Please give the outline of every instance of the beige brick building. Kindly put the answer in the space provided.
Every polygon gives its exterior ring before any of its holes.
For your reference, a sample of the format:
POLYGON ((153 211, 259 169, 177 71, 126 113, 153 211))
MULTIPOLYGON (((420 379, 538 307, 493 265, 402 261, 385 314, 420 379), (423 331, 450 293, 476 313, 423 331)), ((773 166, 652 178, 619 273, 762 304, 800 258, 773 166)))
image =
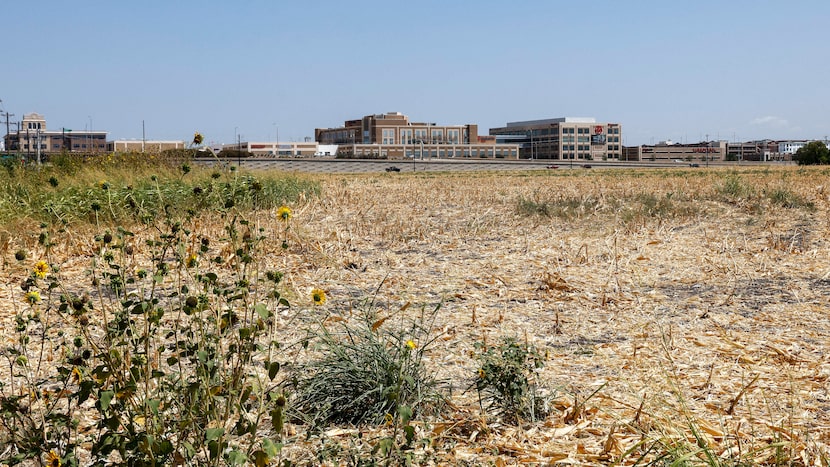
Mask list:
POLYGON ((620 160, 622 155, 621 125, 616 123, 599 123, 594 118, 572 117, 510 122, 504 127, 490 129, 489 134, 496 136, 498 141, 517 143, 521 145, 520 159, 586 160, 620 160))
POLYGON ((107 151, 105 131, 80 131, 63 128, 59 130, 48 130, 43 115, 34 113, 25 114, 16 131, 11 131, 4 138, 5 146, 7 151, 20 153, 34 158, 39 154, 43 154, 59 152, 81 152, 86 153, 107 151))

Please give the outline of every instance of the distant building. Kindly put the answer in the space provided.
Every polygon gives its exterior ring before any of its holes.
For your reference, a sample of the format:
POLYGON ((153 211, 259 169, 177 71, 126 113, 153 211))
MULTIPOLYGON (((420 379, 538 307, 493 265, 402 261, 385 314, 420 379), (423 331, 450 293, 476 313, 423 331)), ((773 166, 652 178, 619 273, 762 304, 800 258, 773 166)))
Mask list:
POLYGON ((794 152, 790 153, 781 151, 781 146, 779 142, 770 140, 758 140, 760 141, 738 142, 733 142, 727 143, 727 160, 740 161, 792 161, 794 152))
POLYGON ((4 144, 8 150, 26 154, 28 156, 36 156, 40 154, 59 152, 103 152, 107 150, 106 139, 107 132, 101 131, 76 131, 71 129, 51 130, 47 129, 45 118, 41 114, 35 113, 25 114, 16 131, 11 131, 4 138, 4 144))
POLYGON ((803 140, 791 140, 787 141, 777 141, 777 149, 779 153, 786 154, 792 156, 801 148, 808 144, 811 141, 803 140))
POLYGON ((319 156, 323 157, 327 156, 334 157, 337 151, 337 145, 323 145, 313 141, 295 142, 250 142, 242 141, 234 144, 226 144, 213 148, 217 153, 223 150, 248 152, 258 157, 291 157, 298 158, 319 156))
POLYGON ((680 144, 667 141, 652 145, 645 145, 629 147, 625 147, 623 153, 623 160, 630 161, 672 161, 677 162, 722 161, 726 159, 727 145, 726 141, 719 141, 703 142, 688 144, 680 144))
POLYGON ((107 151, 112 152, 160 152, 165 150, 180 149, 186 148, 186 143, 183 141, 169 141, 147 140, 115 140, 107 142, 107 151))
POLYGON ((572 117, 563 117, 550 119, 512 122, 507 123, 505 127, 489 129, 489 134, 496 136, 498 142, 520 144, 520 159, 588 160, 620 160, 622 155, 621 125, 616 123, 599 123, 594 118, 572 117))
POLYGON ((319 144, 337 146, 337 157, 348 158, 518 158, 519 144, 499 144, 494 139, 480 138, 478 134, 478 126, 474 124, 456 125, 438 125, 434 123, 422 123, 410 122, 407 116, 397 112, 391 112, 384 114, 367 115, 361 119, 345 121, 343 127, 315 129, 315 139, 319 144))

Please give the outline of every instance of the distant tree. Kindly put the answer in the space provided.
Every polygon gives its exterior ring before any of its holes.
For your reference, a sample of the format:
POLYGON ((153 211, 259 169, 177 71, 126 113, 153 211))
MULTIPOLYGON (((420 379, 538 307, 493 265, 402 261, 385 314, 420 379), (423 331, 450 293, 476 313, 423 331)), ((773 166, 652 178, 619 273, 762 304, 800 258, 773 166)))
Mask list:
POLYGON ((798 149, 795 155, 795 159, 799 165, 803 165, 826 164, 830 163, 830 149, 821 141, 813 141, 798 149))

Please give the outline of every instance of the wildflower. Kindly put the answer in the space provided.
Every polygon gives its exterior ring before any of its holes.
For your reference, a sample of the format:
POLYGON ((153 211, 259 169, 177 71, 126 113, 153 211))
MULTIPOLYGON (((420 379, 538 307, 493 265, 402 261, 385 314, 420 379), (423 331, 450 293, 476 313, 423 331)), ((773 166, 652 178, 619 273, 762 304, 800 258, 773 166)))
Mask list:
POLYGON ((198 132, 195 132, 194 135, 193 140, 193 144, 196 145, 201 145, 203 141, 203 135, 198 132))
POLYGON ((406 348, 407 346, 410 350, 414 350, 417 346, 416 343, 412 340, 410 339, 405 342, 406 348))
POLYGON ((311 292, 312 301, 314 305, 324 305, 327 299, 325 291, 318 288, 314 288, 311 292))
POLYGON ((50 450, 46 457, 46 466, 51 467, 61 467, 62 464, 60 456, 53 450, 50 450))
POLYGON ((480 379, 485 379, 486 375, 485 371, 481 368, 478 371, 478 375, 480 379))
POLYGON ((292 216, 292 211, 289 207, 285 206, 281 206, 278 210, 277 212, 277 216, 280 220, 284 221, 288 221, 292 216))
POLYGON ((24 301, 25 302, 31 305, 38 303, 41 299, 39 292, 35 290, 30 290, 25 294, 24 301))
POLYGON ((33 272, 37 278, 45 278, 49 271, 49 267, 46 262, 41 260, 35 264, 33 272))
POLYGON ((197 264, 198 257, 194 252, 187 257, 186 262, 186 267, 188 268, 192 268, 196 266, 197 264))
POLYGON ((392 414, 390 413, 386 413, 384 417, 385 422, 387 425, 391 425, 393 422, 394 418, 392 414))
POLYGON ((105 181, 100 181, 98 184, 99 188, 106 191, 109 187, 109 183, 105 181))
POLYGON ((72 378, 75 382, 79 382, 83 379, 83 375, 80 369, 76 366, 72 370, 71 374, 72 378))

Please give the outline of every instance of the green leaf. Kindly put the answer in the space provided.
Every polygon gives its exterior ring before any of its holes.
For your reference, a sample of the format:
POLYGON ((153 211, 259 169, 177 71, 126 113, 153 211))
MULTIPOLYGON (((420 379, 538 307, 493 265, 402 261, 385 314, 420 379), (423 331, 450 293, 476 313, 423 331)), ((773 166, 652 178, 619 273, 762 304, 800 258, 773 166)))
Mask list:
POLYGON ((265 320, 271 317, 271 313, 264 304, 257 304, 254 308, 257 314, 264 320, 265 320))
POLYGON ((106 411, 108 408, 114 395, 114 391, 101 391, 99 394, 99 400, 102 411, 106 411))
POLYGON ((92 380, 85 380, 80 383, 78 392, 76 394, 78 398, 78 405, 79 405, 86 401, 89 397, 93 388, 94 384, 92 380))
POLYGON ((282 408, 276 408, 270 412, 272 426, 275 432, 280 433, 282 432, 284 425, 284 416, 282 408))
POLYGON ((403 405, 398 408, 399 414, 404 425, 408 424, 411 419, 413 414, 412 410, 409 406, 403 405))
POLYGON ((237 450, 234 450, 227 454, 227 461, 229 465, 244 465, 248 460, 247 456, 243 453, 237 450))
POLYGON ((156 399, 148 399, 147 402, 148 407, 149 407, 153 414, 157 416, 159 412, 160 400, 156 399))
POLYGON ((415 434, 415 430, 414 426, 410 425, 405 425, 403 429, 405 433, 406 444, 411 445, 414 440, 415 434))
POLYGON ((277 456, 281 451, 283 444, 274 442, 267 438, 262 441, 262 447, 268 457, 273 458, 277 456))
POLYGON ((279 362, 268 362, 267 364, 269 379, 272 380, 275 378, 280 369, 280 365, 279 362))
POLYGON ((223 426, 218 428, 210 428, 206 430, 206 440, 209 441, 213 441, 218 439, 224 434, 224 430, 223 426))

